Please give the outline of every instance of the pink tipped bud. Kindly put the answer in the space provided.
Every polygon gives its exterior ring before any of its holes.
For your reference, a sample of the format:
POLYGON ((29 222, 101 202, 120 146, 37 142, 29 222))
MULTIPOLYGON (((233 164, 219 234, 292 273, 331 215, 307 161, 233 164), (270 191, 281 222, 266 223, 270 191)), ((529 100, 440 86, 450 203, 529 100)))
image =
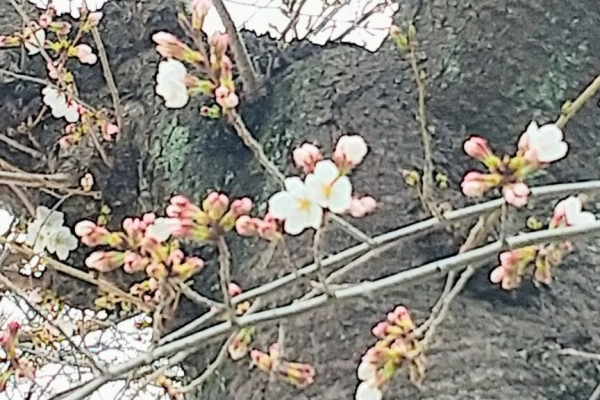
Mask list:
POLYGON ((87 20, 88 24, 92 27, 97 27, 99 24, 103 16, 102 12, 96 11, 98 12, 92 12, 88 14, 87 20))
POLYGON ((372 334, 377 337, 379 338, 383 338, 385 337, 389 327, 389 323, 387 322, 379 322, 372 330, 372 334))
POLYGON ((203 211, 207 213, 209 219, 216 221, 220 220, 226 212, 229 206, 229 198, 224 194, 216 192, 211 192, 206 198, 202 204, 203 211))
POLYGON ((106 121, 102 124, 101 128, 103 137, 106 141, 112 141, 114 138, 119 132, 119 127, 115 124, 106 121))
POLYGON ((240 236, 244 236, 248 237, 256 234, 258 229, 258 219, 251 217, 247 215, 241 215, 236 221, 236 231, 240 236))
POLYGON ((324 158, 319 148, 312 144, 308 143, 304 143, 293 151, 293 159, 297 167, 301 168, 305 173, 309 173, 313 172, 317 162, 321 161, 324 158))
POLYGON ((463 148, 466 154, 473 158, 483 162, 487 158, 492 155, 492 152, 488 145, 487 141, 483 138, 476 136, 472 136, 464 143, 463 148))
POLYGON ((215 91, 215 95, 216 101, 222 108, 227 109, 233 109, 239 105, 239 99, 235 92, 224 86, 219 86, 215 91))
POLYGON ((231 282, 228 287, 228 292, 231 297, 234 297, 242 293, 242 289, 238 284, 231 282))
POLYGON ((374 211, 377 205, 377 203, 375 199, 369 196, 367 196, 360 198, 352 198, 348 212, 355 218, 361 218, 374 211))
POLYGON ((461 183, 461 188, 464 195, 468 197, 478 197, 482 195, 487 191, 500 183, 502 178, 496 174, 483 174, 479 172, 475 171, 471 171, 466 174, 463 179, 461 183))
POLYGON ((237 199, 232 202, 230 209, 236 218, 242 216, 249 214, 253 206, 253 201, 249 198, 243 198, 241 199, 237 199))
POLYGON ((495 284, 497 284, 501 283, 504 278, 506 274, 506 272, 505 268, 501 266, 498 266, 491 272, 490 277, 490 281, 495 284))
POLYGON ((10 321, 8 324, 8 329, 11 334, 14 335, 18 332, 21 327, 20 323, 17 321, 10 321))
POLYGON ((90 46, 84 44, 80 44, 75 47, 76 52, 75 54, 81 63, 86 64, 92 65, 96 63, 98 58, 93 52, 90 46))
POLYGON ((77 223, 74 228, 75 233, 77 236, 82 237, 90 235, 96 230, 97 226, 94 222, 88 220, 84 220, 77 223))
POLYGON ((88 268, 97 270, 100 272, 108 272, 113 270, 117 268, 123 264, 124 260, 124 255, 122 252, 114 251, 98 251, 91 254, 86 258, 85 263, 88 268))
POLYGON ((163 263, 157 262, 151 262, 146 268, 146 274, 151 277, 157 279, 155 280, 161 281, 167 277, 168 273, 166 267, 163 263))
POLYGON ((223 55, 227 49, 229 42, 229 35, 217 32, 210 36, 209 40, 209 44, 214 53, 219 57, 223 55))

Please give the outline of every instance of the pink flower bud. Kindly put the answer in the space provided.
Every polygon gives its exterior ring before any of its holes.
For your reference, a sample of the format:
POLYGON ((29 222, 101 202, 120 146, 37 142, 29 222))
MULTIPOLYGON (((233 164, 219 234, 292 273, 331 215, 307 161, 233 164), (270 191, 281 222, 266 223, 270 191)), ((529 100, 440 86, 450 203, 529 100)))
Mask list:
POLYGON ((387 322, 379 322, 372 330, 372 334, 377 337, 380 338, 384 338, 389 327, 389 323, 387 322))
POLYGON ((13 335, 15 335, 21 327, 20 323, 17 321, 10 321, 8 324, 8 328, 9 332, 13 335))
POLYGON ((483 162, 487 158, 492 155, 492 152, 488 145, 487 141, 483 138, 476 136, 472 136, 464 143, 463 148, 466 154, 473 158, 483 162))
POLYGON ((468 197, 478 197, 484 194, 488 190, 500 183, 501 179, 500 175, 492 174, 483 174, 479 172, 475 171, 471 171, 466 174, 463 179, 461 183, 461 188, 464 195, 468 197))
POLYGON ((304 143, 293 151, 293 159, 297 167, 301 168, 306 173, 312 173, 315 167, 316 163, 322 160, 323 156, 319 148, 312 144, 308 143, 304 143))
POLYGON ((123 268, 126 273, 132 274, 137 272, 144 271, 150 262, 149 259, 131 251, 126 251, 124 258, 124 264, 123 268))
POLYGON ((93 52, 90 46, 89 46, 85 44, 81 44, 75 47, 76 51, 76 57, 79 59, 80 63, 94 65, 97 61, 97 57, 93 52))
POLYGON ((215 32, 210 36, 209 40, 209 44, 214 53, 219 57, 223 55, 227 49, 227 47, 229 44, 229 35, 225 33, 225 34, 219 32, 215 32))
POLYGON ((75 234, 80 237, 82 237, 90 235, 95 232, 96 228, 97 230, 97 226, 94 222, 87 220, 82 220, 75 225, 74 230, 75 234))
POLYGON ((38 21, 41 28, 48 28, 50 25, 52 21, 52 15, 48 14, 49 13, 45 13, 41 15, 38 21))
POLYGON ((249 214, 253 206, 253 203, 251 199, 246 197, 247 198, 238 199, 234 200, 231 205, 230 210, 233 214, 237 217, 249 214))
POLYGON ((222 108, 227 109, 232 109, 236 107, 239 103, 239 99, 235 92, 224 86, 219 86, 215 91, 215 97, 217 102, 222 108))
POLYGON ((91 254, 86 258, 85 263, 88 268, 97 270, 100 272, 108 272, 113 270, 117 268, 123 264, 124 260, 124 255, 122 252, 114 251, 98 251, 91 254))
POLYGON ((229 198, 224 194, 216 192, 210 192, 202 204, 203 211, 207 213, 209 218, 214 221, 220 220, 226 212, 229 206, 229 198))
POLYGON ((152 36, 152 40, 157 44, 156 50, 162 57, 167 58, 173 58, 177 59, 181 57, 183 51, 187 46, 182 42, 174 35, 167 32, 161 31, 156 33, 152 36))
POLYGON ((527 185, 523 183, 517 183, 505 186, 504 186, 502 190, 503 196, 507 203, 519 208, 524 206, 527 204, 528 198, 530 191, 527 185))
POLYGON ((376 200, 370 196, 366 196, 361 198, 352 198, 348 212, 355 218, 361 218, 372 212, 376 208, 377 204, 376 200))
POLYGON ((146 274, 151 277, 156 279, 159 281, 161 281, 167 277, 168 273, 166 267, 163 263, 157 262, 151 262, 146 268, 146 274))
POLYGON ((73 136, 71 135, 66 135, 59 138, 58 143, 60 147, 60 148, 64 149, 69 147, 74 144, 75 140, 73 136))
POLYGON ((258 220, 247 215, 241 215, 236 221, 236 231, 240 236, 244 236, 248 237, 257 234, 258 226, 258 220))
POLYGON ((201 20, 207 15, 208 11, 212 5, 212 1, 210 0, 193 0, 192 4, 193 16, 201 20))
POLYGON ((101 129, 102 131, 103 138, 107 141, 112 141, 112 140, 119 132, 119 127, 115 124, 105 121, 102 125, 101 129))
POLYGON ((228 289, 229 295, 232 297, 234 297, 242 293, 242 288, 238 285, 235 283, 233 282, 229 284, 228 289))
POLYGON ((92 27, 97 27, 99 24, 103 16, 102 12, 96 11, 98 12, 93 12, 88 14, 87 20, 88 24, 92 27))

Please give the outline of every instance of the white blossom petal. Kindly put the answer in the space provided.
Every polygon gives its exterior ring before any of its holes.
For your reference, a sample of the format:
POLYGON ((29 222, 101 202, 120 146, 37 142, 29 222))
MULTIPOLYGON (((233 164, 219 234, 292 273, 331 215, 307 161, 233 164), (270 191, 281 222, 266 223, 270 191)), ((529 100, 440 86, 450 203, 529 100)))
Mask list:
POLYGON ((287 234, 292 235, 297 235, 301 233, 308 227, 306 214, 302 213, 293 213, 287 217, 284 222, 284 230, 287 234))
POLYGON ((314 174, 320 180, 327 182, 332 182, 339 177, 339 169, 332 160, 322 160, 315 165, 314 174))
POLYGON ((356 391, 355 398, 357 400, 382 400, 383 396, 379 388, 370 383, 365 381, 366 382, 361 382, 356 391))
POLYGON ((294 208, 296 201, 288 192, 283 191, 275 194, 269 199, 268 204, 268 211, 274 218, 282 220, 286 219, 290 215, 294 213, 294 208))
POLYGON ((307 226, 317 230, 321 227, 323 219, 323 208, 318 205, 312 202, 307 211, 307 216, 306 214, 307 222, 307 226))
POLYGON ((352 197, 352 185, 349 178, 346 176, 342 176, 336 180, 332 187, 329 199, 328 208, 331 212, 338 214, 345 213, 349 208, 351 203, 352 197))
POLYGON ((14 217, 7 211, 2 209, 0 209, 0 236, 2 236, 9 232, 14 221, 14 217))

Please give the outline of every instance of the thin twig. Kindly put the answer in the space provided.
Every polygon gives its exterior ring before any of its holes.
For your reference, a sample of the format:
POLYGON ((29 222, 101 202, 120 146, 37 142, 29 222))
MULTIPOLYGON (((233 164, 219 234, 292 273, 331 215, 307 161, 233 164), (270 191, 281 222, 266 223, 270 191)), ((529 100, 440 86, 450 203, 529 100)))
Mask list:
POLYGON ((231 297, 229 293, 229 288, 231 284, 230 267, 231 262, 230 257, 231 257, 228 246, 224 237, 222 235, 218 237, 219 261, 219 272, 220 284, 226 310, 227 310, 229 320, 234 324, 236 324, 237 317, 234 305, 232 304, 231 297))
POLYGON ((44 79, 39 78, 32 76, 17 73, 1 68, 0 69, 0 74, 12 77, 19 80, 35 83, 46 86, 52 86, 51 82, 48 81, 44 79))
MULTIPOLYGON (((360 283, 334 292, 336 300, 346 300, 374 293, 380 294, 412 284, 429 280, 445 275, 450 271, 461 269, 468 265, 475 269, 480 267, 503 251, 544 243, 569 240, 600 233, 600 221, 581 226, 564 227, 512 236, 506 239, 506 244, 498 241, 471 251, 404 271, 373 281, 360 283)), ((58 397, 62 400, 79 400, 90 394, 108 382, 120 378, 132 370, 185 349, 196 349, 208 340, 227 334, 235 327, 231 322, 227 321, 162 346, 157 347, 151 351, 140 356, 109 368, 108 374, 102 374, 85 383, 67 395, 58 397)), ((249 315, 240 316, 237 320, 237 327, 254 326, 267 322, 305 313, 329 304, 333 300, 325 294, 309 300, 301 301, 249 315)))
POLYGON ((562 112, 556 123, 561 129, 564 128, 567 123, 576 113, 580 111, 583 106, 600 90, 600 75, 598 75, 591 84, 587 86, 585 90, 564 110, 562 112))
POLYGON ((316 264, 317 274, 320 282, 323 287, 324 291, 328 296, 332 297, 334 293, 330 290, 322 265, 322 258, 323 256, 320 248, 324 231, 324 225, 315 231, 313 241, 313 253, 314 263, 316 264))
POLYGON ((224 306, 223 304, 203 296, 192 289, 188 285, 183 282, 179 282, 177 285, 180 289, 183 294, 189 299, 199 305, 206 306, 212 308, 214 307, 219 308, 223 308, 224 306))
POLYGON ((116 123, 119 128, 119 135, 121 135, 124 127, 123 124, 123 111, 118 89, 110 65, 104 44, 103 43, 101 36, 97 27, 93 27, 91 32, 95 42, 99 55, 105 79, 109 88, 115 112, 116 123))
MULTIPOLYGON (((435 217, 388 232, 373 238, 376 248, 421 234, 467 219, 489 213, 501 207, 505 200, 501 198, 483 203, 444 213, 442 218, 435 217)), ((255 297, 262 296, 289 284, 303 277, 316 272, 316 265, 314 263, 261 286, 244 292, 232 298, 234 304, 249 300, 255 297)), ((569 195, 582 192, 600 192, 600 181, 590 181, 585 182, 543 186, 531 189, 531 196, 537 199, 544 199, 569 195)), ((364 243, 359 245, 351 247, 336 254, 327 257, 321 262, 324 268, 340 263, 369 251, 372 247, 364 243)))
POLYGON ((408 48, 408 58, 416 84, 418 93, 418 119, 423 150, 424 162, 421 188, 425 211, 429 212, 434 216, 436 212, 436 206, 432 204, 435 187, 433 177, 433 172, 434 168, 433 161, 433 156, 431 146, 431 138, 428 131, 426 115, 426 90, 424 80, 424 73, 419 67, 417 61, 415 43, 414 38, 410 38, 408 48))
POLYGON ((598 383, 596 387, 590 396, 588 400, 596 400, 600 399, 600 383, 598 383))
POLYGON ((15 185, 9 183, 9 187, 16 195, 21 201, 24 205, 31 217, 35 216, 35 208, 25 193, 25 191, 19 187, 15 185))
POLYGON ((39 159, 43 159, 44 155, 40 152, 27 146, 22 144, 15 140, 5 135, 0 133, 0 141, 1 141, 11 146, 16 149, 33 157, 39 159))
MULTIPOLYGON (((57 324, 50 320, 42 310, 35 304, 30 301, 28 295, 1 272, 0 273, 0 282, 11 291, 16 294, 20 299, 26 303, 28 307, 34 311, 38 315, 48 324, 59 331, 64 336, 66 341, 75 349, 76 349, 88 358, 93 368, 103 373, 105 372, 105 368, 97 364, 92 354, 86 349, 75 344, 70 336, 57 324)), ((8 252, 8 246, 6 246, 3 252, 8 252)))
POLYGON ((589 360, 598 361, 600 361, 600 354, 582 351, 570 348, 565 348, 567 349, 562 349, 557 352, 558 354, 563 355, 573 356, 589 360))

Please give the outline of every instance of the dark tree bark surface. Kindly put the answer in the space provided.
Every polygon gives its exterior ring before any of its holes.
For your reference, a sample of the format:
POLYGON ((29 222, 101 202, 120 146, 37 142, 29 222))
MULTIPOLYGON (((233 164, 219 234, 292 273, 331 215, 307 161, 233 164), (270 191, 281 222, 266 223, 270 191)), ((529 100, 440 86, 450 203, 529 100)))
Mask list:
MULTIPOLYGON (((428 115, 434 143, 436 169, 450 176, 453 187, 443 194, 457 207, 465 203, 456 189, 464 171, 476 166, 461 153, 462 142, 471 133, 487 137, 497 151, 512 151, 520 134, 533 117, 541 123, 557 118, 563 101, 574 98, 600 71, 600 43, 597 39, 600 5, 586 0, 561 1, 557 0, 433 0, 424 2, 416 19, 421 62, 428 74, 428 115)), ((385 399, 583 399, 588 397, 597 381, 597 371, 593 363, 557 355, 557 348, 571 347, 594 352, 600 349, 600 320, 593 317, 598 307, 600 280, 598 263, 599 241, 592 238, 583 241, 556 274, 556 280, 548 291, 528 285, 509 295, 488 283, 489 267, 477 275, 452 307, 429 352, 429 370, 421 391, 413 387, 399 374, 385 390, 385 399)), ((350 46, 330 45, 321 48, 303 44, 293 44, 291 52, 303 55, 272 79, 268 97, 245 106, 242 112, 273 158, 282 167, 289 158, 289 147, 310 139, 329 150, 342 133, 361 133, 372 149, 363 166, 352 177, 357 192, 373 195, 382 202, 377 214, 355 223, 370 234, 378 234, 421 219, 417 197, 403 182, 401 169, 421 168, 421 146, 415 114, 416 100, 414 81, 401 55, 388 42, 375 54, 350 46)), ((108 150, 115 158, 115 168, 99 180, 118 222, 122 216, 135 214, 144 208, 160 210, 174 190, 199 199, 210 189, 220 189, 235 195, 251 195, 261 201, 272 187, 255 161, 229 128, 220 122, 209 122, 198 117, 198 103, 176 112, 164 108, 154 94, 154 77, 158 60, 149 38, 156 30, 178 31, 172 6, 159 1, 138 12, 130 0, 107 7, 107 24, 103 32, 127 115, 123 140, 108 150), (149 185, 145 186, 138 175, 139 162, 149 185)), ((399 303, 409 306, 418 322, 424 320, 442 288, 442 281, 407 287, 295 317, 286 322, 286 346, 290 358, 316 365, 316 384, 301 392, 247 368, 246 362, 225 362, 196 399, 328 399, 351 399, 357 383, 355 371, 363 351, 374 342, 369 329, 399 303)), ((566 128, 565 135, 571 147, 569 157, 552 167, 535 184, 600 178, 600 150, 595 139, 600 128, 600 112, 595 98, 566 128)), ((403 245, 347 275, 343 282, 375 279, 455 253, 460 245, 449 233, 437 233, 403 245)), ((291 271, 279 262, 265 269, 252 268, 252 256, 263 246, 236 245, 233 278, 247 288, 291 271)), ((97 71, 82 70, 82 80, 96 91, 97 100, 111 101, 97 71)), ((521 228, 529 215, 547 219, 550 206, 537 203, 513 218, 513 228, 521 228)), ((217 350, 214 346, 188 359, 189 378, 200 372, 217 350)), ((266 300, 265 306, 284 305, 305 292, 306 282, 266 300)), ((275 325, 261 328, 254 345, 263 350, 278 338, 275 325)), ((337 250, 354 243, 335 229, 327 236, 328 249, 337 250)), ((197 289, 206 291, 215 278, 211 261, 208 269, 197 277, 197 289)), ((292 244, 293 261, 299 266, 311 260, 302 246, 292 244)), ((179 324, 202 312, 195 306, 184 303, 179 324)), ((418 8, 415 0, 399 13, 397 22, 402 23, 418 8)), ((12 84, 11 89, 20 94, 24 84, 12 84)), ((91 213, 75 201, 69 206, 91 213)), ((257 52, 255 40, 248 45, 257 52)), ((103 171, 93 163, 88 168, 103 171)))

